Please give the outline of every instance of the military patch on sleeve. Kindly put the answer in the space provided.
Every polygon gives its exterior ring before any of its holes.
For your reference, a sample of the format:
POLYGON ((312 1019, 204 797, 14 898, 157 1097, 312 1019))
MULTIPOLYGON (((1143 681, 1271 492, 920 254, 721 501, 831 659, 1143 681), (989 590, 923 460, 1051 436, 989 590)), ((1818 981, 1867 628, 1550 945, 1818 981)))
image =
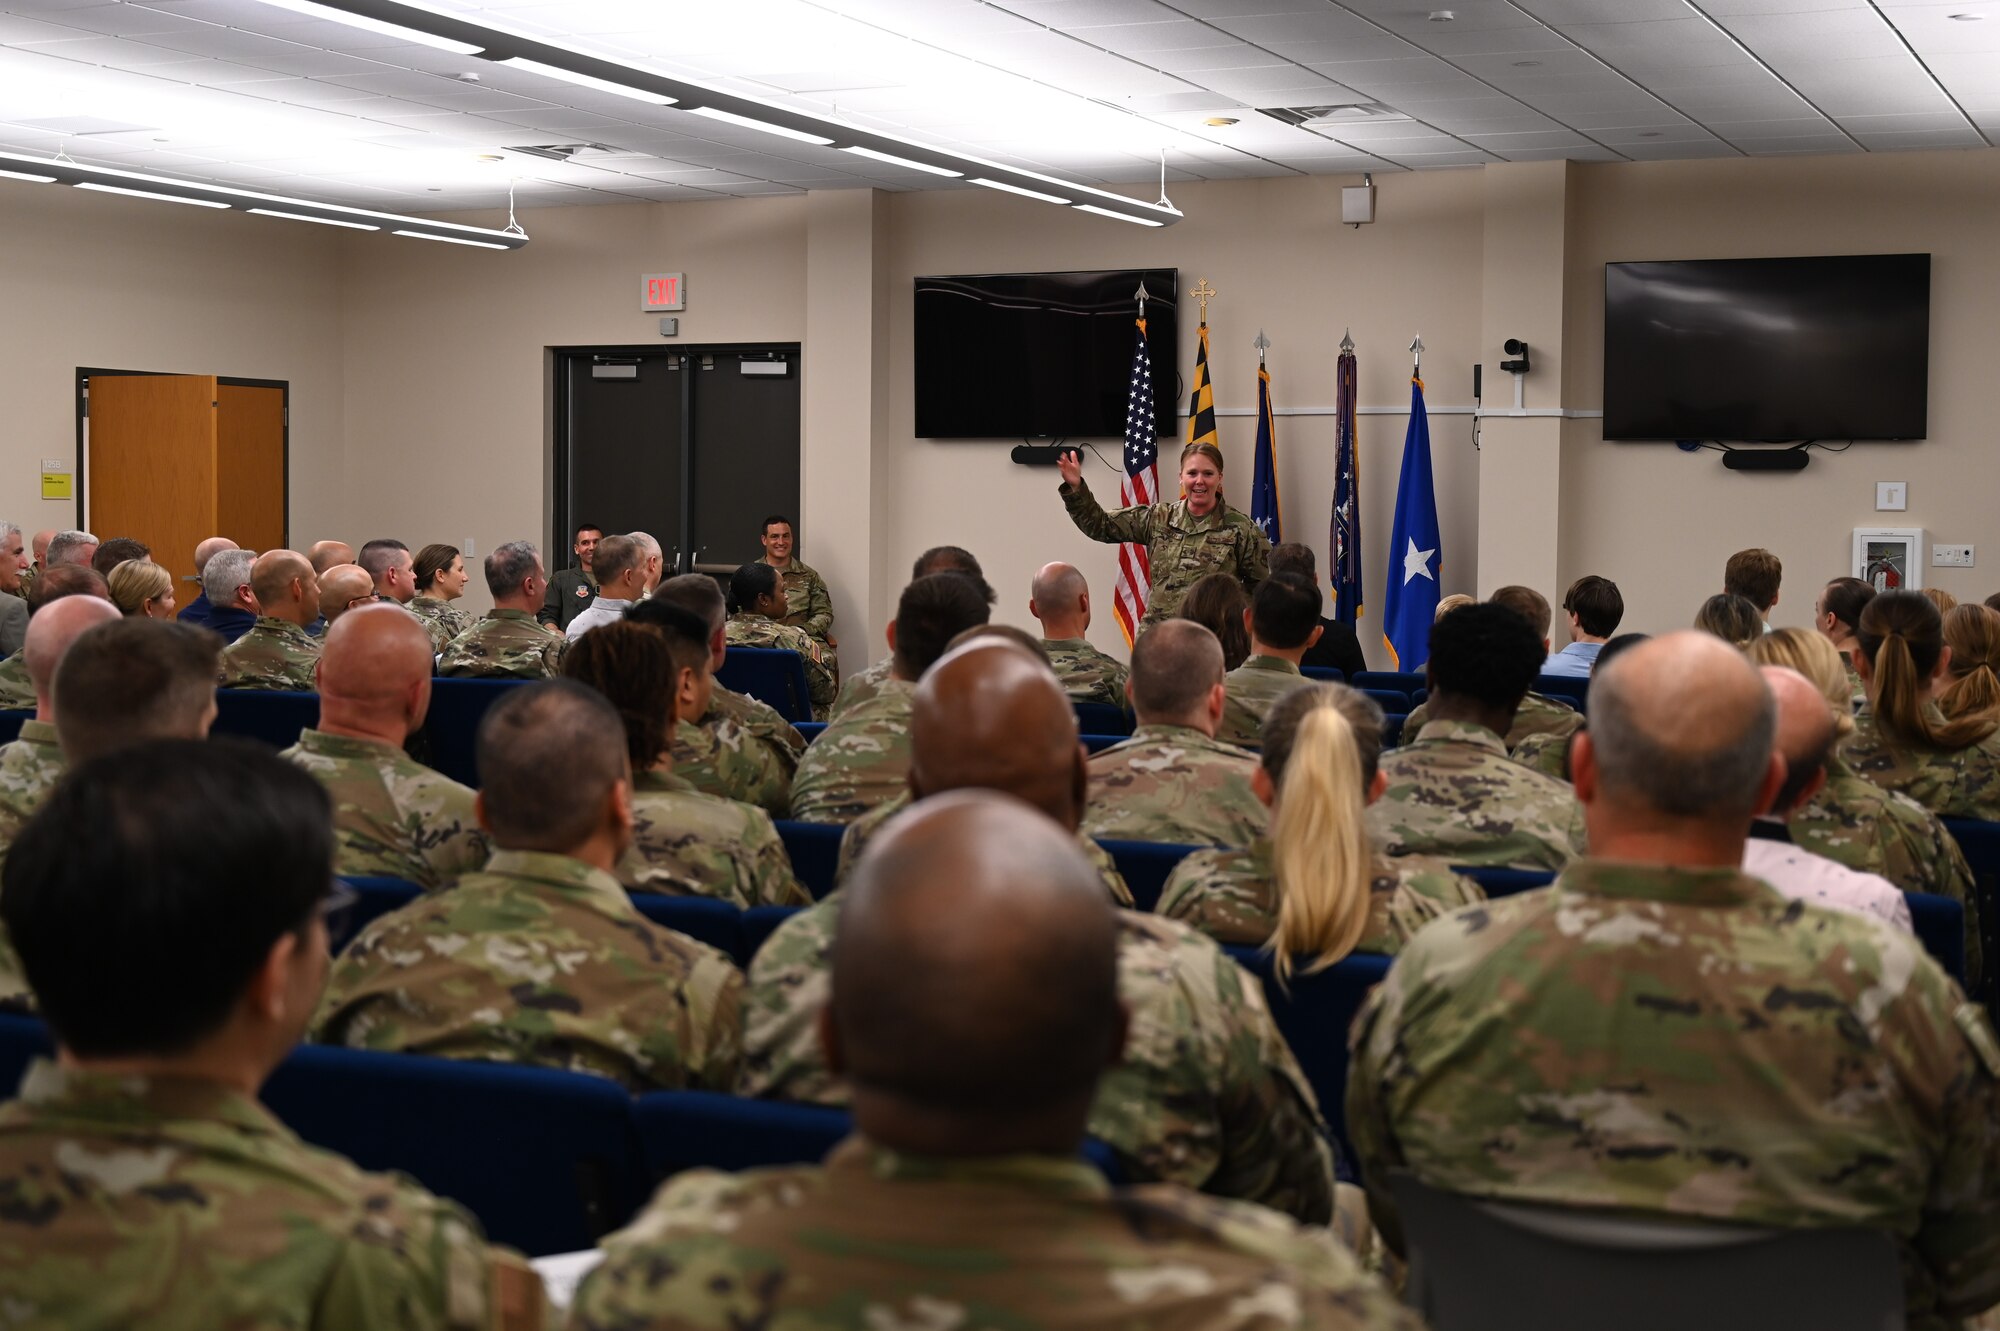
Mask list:
POLYGON ((2000 1042, 1981 1007, 1971 1002, 1961 1002, 1954 1011, 1954 1020, 1963 1034, 1978 1056, 1989 1076, 2000 1079, 2000 1042))

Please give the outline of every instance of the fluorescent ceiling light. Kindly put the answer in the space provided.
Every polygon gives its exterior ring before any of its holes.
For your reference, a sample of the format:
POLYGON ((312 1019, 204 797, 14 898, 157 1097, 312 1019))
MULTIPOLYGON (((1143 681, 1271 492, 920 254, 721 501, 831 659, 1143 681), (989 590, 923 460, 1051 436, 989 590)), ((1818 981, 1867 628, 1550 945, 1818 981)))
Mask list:
POLYGON ((266 4, 312 17, 330 20, 361 29, 462 55, 476 55, 483 51, 485 47, 438 36, 421 30, 361 15, 310 0, 261 0, 266 4))
POLYGON ((399 229, 394 232, 395 235, 498 250, 505 250, 507 246, 489 242, 425 232, 399 229))
POLYGON ((0 178, 4 178, 35 183, 54 183, 57 178, 52 176, 7 170, 0 170, 0 178))
POLYGON ((774 134, 808 143, 825 146, 833 144, 833 138, 817 135, 711 107, 699 106, 688 108, 690 113, 743 127, 774 134))
POLYGON ((581 86, 660 106, 676 105, 676 98, 522 57, 515 57, 499 61, 502 65, 518 68, 581 86))
POLYGON ((380 227, 369 224, 264 208, 251 208, 246 211, 253 214, 367 231, 380 231, 380 227))
POLYGON ((1090 204, 1077 204, 1073 206, 1079 210, 1118 220, 1151 227, 1158 227, 1165 224, 1161 221, 1135 216, 1090 204))
POLYGON ((204 207, 225 209, 229 207, 227 203, 94 182, 80 182, 77 187, 83 189, 204 207))
POLYGON ((981 177, 971 178, 970 183, 1023 196, 1058 205, 1068 205, 1073 202, 1068 198, 1047 193, 1004 182, 981 177))
POLYGON ((953 178, 963 178, 964 172, 899 156, 864 146, 845 146, 842 150, 901 167, 953 178))

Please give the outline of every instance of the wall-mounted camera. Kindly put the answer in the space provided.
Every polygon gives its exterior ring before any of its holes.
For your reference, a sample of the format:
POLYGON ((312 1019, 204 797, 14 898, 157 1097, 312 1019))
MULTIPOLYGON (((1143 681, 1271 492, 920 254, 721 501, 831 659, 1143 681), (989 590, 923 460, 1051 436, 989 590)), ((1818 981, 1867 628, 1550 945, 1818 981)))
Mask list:
POLYGON ((1525 373, 1530 370, 1529 347, 1525 341, 1509 338, 1503 344, 1503 352, 1514 359, 1499 362, 1499 367, 1503 372, 1516 373, 1525 373))

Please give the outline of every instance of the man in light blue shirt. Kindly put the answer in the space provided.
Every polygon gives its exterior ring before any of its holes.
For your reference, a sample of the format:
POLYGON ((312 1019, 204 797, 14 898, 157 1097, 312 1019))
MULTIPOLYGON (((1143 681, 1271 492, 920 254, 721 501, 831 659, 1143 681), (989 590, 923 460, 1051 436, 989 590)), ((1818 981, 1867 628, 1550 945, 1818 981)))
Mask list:
POLYGON ((1623 614, 1622 596, 1614 582, 1596 575, 1587 575, 1571 585, 1562 602, 1571 625, 1572 641, 1560 651, 1549 656, 1543 665, 1541 673, 1554 676, 1588 677, 1604 643, 1617 629, 1623 614))

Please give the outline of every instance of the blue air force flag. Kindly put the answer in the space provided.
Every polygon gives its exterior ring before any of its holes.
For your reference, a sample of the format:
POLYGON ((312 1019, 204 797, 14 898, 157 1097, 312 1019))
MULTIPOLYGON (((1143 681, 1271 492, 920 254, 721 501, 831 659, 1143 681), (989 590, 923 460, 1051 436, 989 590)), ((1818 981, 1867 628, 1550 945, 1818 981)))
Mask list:
POLYGON ((1384 621, 1384 640, 1400 671, 1417 671, 1427 662, 1429 633, 1440 597, 1441 544, 1436 509, 1429 434, 1421 378, 1413 378, 1412 402, 1401 467, 1397 500, 1388 559, 1389 570, 1384 621))
POLYGON ((1274 424, 1268 371, 1260 364, 1258 375, 1259 406, 1250 510, 1250 517, 1272 545, 1282 542, 1280 497, 1276 473, 1274 424))

